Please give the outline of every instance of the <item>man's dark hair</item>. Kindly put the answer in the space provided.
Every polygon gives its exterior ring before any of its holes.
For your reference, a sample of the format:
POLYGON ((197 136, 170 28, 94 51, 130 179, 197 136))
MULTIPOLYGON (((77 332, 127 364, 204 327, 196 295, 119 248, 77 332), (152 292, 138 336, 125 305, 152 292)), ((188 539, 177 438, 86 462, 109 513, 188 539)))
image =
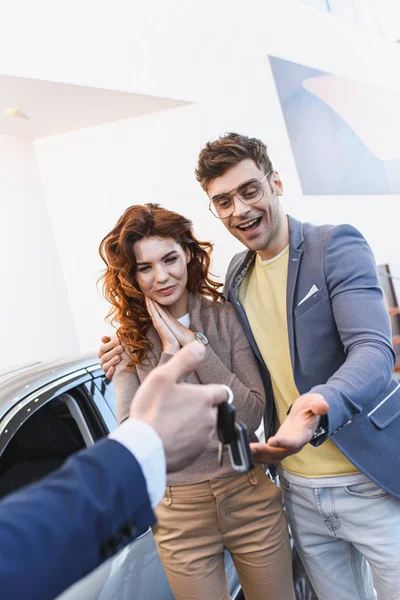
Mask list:
POLYGON ((212 180, 223 175, 231 168, 243 160, 248 159, 252 159, 259 169, 263 170, 265 174, 273 170, 272 164, 267 152, 267 147, 261 140, 234 133, 227 133, 216 140, 208 142, 199 154, 198 162, 195 174, 203 189, 207 191, 209 185, 212 180))

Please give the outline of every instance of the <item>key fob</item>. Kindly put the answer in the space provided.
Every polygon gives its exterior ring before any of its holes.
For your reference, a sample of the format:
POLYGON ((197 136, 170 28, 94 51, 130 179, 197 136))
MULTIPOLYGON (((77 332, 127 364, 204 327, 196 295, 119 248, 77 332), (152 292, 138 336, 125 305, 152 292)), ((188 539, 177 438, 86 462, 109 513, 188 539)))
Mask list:
POLYGON ((235 408, 233 404, 229 404, 228 402, 224 402, 218 406, 217 421, 217 430, 218 438, 221 443, 225 445, 229 444, 235 435, 235 408))
POLYGON ((239 421, 236 421, 234 427, 234 437, 228 445, 228 451, 233 469, 238 472, 246 472, 255 467, 252 454, 250 449, 247 426, 243 423, 239 421))

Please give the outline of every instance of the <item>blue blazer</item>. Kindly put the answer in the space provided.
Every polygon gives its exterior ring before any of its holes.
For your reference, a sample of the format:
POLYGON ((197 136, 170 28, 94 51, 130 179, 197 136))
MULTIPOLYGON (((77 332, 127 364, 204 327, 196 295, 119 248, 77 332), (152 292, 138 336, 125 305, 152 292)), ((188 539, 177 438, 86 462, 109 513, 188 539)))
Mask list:
MULTIPOLYGON (((391 342, 391 327, 371 249, 359 231, 350 225, 326 225, 318 226, 300 222, 289 216, 290 244, 287 286, 287 319, 291 361, 295 383, 300 393, 315 392, 321 393, 329 403, 328 424, 328 435, 349 460, 378 485, 400 499, 399 459, 400 449, 400 385, 393 377, 395 357, 391 342), (308 295, 311 289, 317 290, 308 295)), ((248 270, 252 268, 255 252, 249 251, 235 255, 229 267, 225 285, 225 295, 233 304, 259 362, 267 389, 266 434, 272 433, 274 405, 268 370, 257 347, 244 311, 236 297, 236 291, 248 270)), ((316 445, 322 443, 327 437, 317 439, 316 445)))
POLYGON ((146 483, 139 464, 130 452, 117 441, 106 439, 71 457, 62 468, 40 482, 10 495, 0 503, 0 596, 2 600, 52 600, 76 581, 80 579, 154 523, 155 518, 147 492, 146 483))

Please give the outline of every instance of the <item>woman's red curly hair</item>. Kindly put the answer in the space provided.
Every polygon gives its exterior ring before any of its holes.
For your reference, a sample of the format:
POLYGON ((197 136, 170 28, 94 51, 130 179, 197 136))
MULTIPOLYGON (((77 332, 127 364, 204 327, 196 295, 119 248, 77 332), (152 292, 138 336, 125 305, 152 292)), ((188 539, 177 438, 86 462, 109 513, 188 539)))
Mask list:
POLYGON ((196 292, 211 298, 213 303, 224 299, 218 288, 222 286, 209 276, 209 270, 213 245, 209 242, 200 242, 193 234, 191 221, 179 214, 163 208, 157 204, 149 203, 144 205, 135 205, 128 208, 120 218, 112 231, 105 236, 99 247, 99 254, 107 266, 99 281, 103 281, 103 294, 112 306, 106 318, 110 319, 111 323, 119 322, 117 335, 131 357, 128 368, 143 362, 151 346, 147 335, 151 322, 145 303, 145 298, 136 280, 136 261, 134 251, 134 243, 147 237, 172 238, 190 253, 190 260, 187 266, 188 270, 187 290, 191 292, 196 292))

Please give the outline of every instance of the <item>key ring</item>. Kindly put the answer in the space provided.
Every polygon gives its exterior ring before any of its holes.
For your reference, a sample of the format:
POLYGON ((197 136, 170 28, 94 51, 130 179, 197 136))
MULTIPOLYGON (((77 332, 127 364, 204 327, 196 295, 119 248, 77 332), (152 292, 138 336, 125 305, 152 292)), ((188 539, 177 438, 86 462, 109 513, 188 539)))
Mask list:
POLYGON ((226 391, 228 394, 228 398, 227 400, 228 404, 232 404, 233 400, 233 393, 230 387, 224 384, 220 384, 226 391))

